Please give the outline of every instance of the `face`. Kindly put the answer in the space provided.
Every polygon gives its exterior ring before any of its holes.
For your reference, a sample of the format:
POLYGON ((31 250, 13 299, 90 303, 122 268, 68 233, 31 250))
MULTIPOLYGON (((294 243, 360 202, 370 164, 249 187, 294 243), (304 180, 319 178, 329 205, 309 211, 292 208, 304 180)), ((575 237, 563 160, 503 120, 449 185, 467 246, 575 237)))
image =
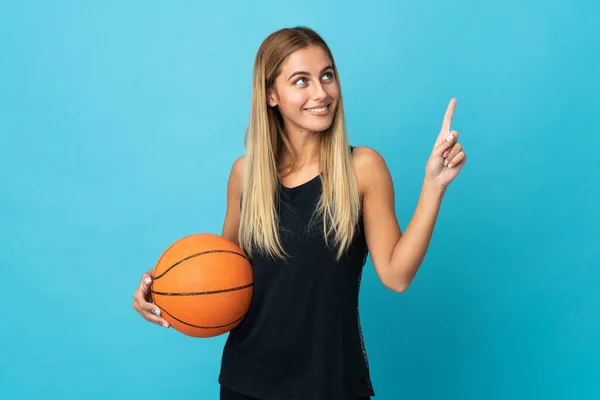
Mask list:
POLYGON ((289 55, 283 64, 280 75, 276 78, 274 87, 267 92, 269 106, 278 108, 283 117, 286 131, 297 130, 316 132, 324 131, 331 126, 338 102, 339 94, 337 80, 332 66, 332 62, 325 51, 320 46, 311 46, 306 48, 300 49, 289 55))

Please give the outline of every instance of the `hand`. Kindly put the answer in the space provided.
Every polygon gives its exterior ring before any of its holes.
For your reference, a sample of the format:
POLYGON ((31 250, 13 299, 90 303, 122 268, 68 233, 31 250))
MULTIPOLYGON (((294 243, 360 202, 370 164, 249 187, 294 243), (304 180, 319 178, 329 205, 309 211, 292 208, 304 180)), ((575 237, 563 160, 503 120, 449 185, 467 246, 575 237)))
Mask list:
POLYGON ((150 291, 150 285, 152 280, 151 276, 152 270, 148 270, 143 274, 138 288, 133 296, 134 300, 133 305, 133 309, 141 315, 145 319, 148 321, 168 328, 169 326, 168 322, 164 319, 160 317, 160 310, 157 306, 150 302, 151 298, 150 291))
POLYGON ((456 99, 452 98, 450 102, 443 120, 442 127, 432 152, 426 166, 426 179, 435 185, 445 189, 457 176, 466 162, 466 155, 463 150, 462 146, 458 141, 458 132, 450 130, 453 115, 456 103, 456 99))

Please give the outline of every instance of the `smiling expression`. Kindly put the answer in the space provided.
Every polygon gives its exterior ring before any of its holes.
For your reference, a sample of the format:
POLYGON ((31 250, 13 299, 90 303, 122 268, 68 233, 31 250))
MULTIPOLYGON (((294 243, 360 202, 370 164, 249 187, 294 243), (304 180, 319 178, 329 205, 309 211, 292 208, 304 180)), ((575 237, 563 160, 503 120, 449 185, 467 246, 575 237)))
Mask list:
POLYGON ((281 72, 275 81, 275 87, 268 89, 268 102, 269 106, 278 108, 283 118, 286 131, 293 128, 314 132, 323 132, 331 126, 337 107, 339 95, 339 89, 332 62, 325 50, 318 46, 311 46, 298 50, 289 55, 282 65, 281 72))

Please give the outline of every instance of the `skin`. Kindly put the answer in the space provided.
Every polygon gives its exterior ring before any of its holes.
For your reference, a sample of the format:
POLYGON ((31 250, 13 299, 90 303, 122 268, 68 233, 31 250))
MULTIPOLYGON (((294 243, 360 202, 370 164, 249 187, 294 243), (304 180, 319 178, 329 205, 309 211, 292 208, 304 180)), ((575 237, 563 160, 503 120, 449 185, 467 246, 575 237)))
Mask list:
POLYGON ((423 260, 431 240, 434 227, 447 187, 457 176, 466 162, 466 155, 463 150, 463 146, 458 142, 458 132, 451 131, 450 127, 455 106, 456 100, 452 99, 449 104, 438 136, 426 165, 421 192, 415 211, 404 233, 400 229, 395 213, 394 189, 391 177, 382 156, 374 150, 365 146, 355 149, 355 162, 360 190, 364 191, 363 214, 366 240, 376 272, 385 286, 398 293, 404 292, 409 287, 423 260))
MULTIPOLYGON (((396 216, 393 181, 384 159, 376 150, 366 146, 357 146, 353 153, 353 160, 363 212, 363 220, 367 245, 376 272, 382 283, 389 289, 399 293, 403 292, 409 287, 423 260, 431 240, 434 227, 447 187, 459 174, 466 162, 466 157, 462 144, 458 142, 458 132, 450 128, 457 100, 451 99, 443 119, 442 125, 426 165, 420 196, 414 213, 404 233, 401 230, 396 216)), ((275 85, 267 94, 268 105, 279 109, 282 114, 286 133, 296 154, 294 170, 282 174, 281 181, 284 186, 292 187, 302 184, 319 174, 319 156, 320 134, 331 125, 339 97, 339 92, 332 69, 325 69, 332 63, 321 47, 310 47, 293 52, 282 65, 282 71, 275 81, 275 85), (331 105, 330 113, 325 116, 313 116, 305 110, 324 103, 331 105), (307 73, 289 77, 300 70, 307 73)), ((238 234, 244 167, 243 155, 235 161, 230 172, 227 188, 227 209, 221 235, 239 245, 238 234)), ((167 322, 157 314, 161 313, 156 305, 150 303, 151 269, 144 273, 134 296, 133 309, 150 322, 168 327, 167 322)), ((280 154, 281 164, 286 165, 290 159, 291 154, 280 154)))

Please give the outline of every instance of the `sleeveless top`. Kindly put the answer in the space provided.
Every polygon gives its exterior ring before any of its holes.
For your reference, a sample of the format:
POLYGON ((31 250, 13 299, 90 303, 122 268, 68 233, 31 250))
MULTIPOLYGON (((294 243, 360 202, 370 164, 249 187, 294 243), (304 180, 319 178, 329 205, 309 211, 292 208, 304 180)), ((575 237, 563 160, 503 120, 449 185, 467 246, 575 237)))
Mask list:
POLYGON ((223 386, 244 395, 264 400, 348 400, 358 397, 374 395, 360 323, 358 304, 362 270, 368 254, 361 215, 358 224, 358 230, 349 249, 339 261, 335 261, 335 250, 328 249, 324 241, 321 217, 315 217, 309 227, 310 220, 322 190, 321 175, 292 189, 278 184, 279 195, 276 204, 280 220, 279 234, 289 258, 285 261, 280 259, 276 261, 257 253, 251 260, 254 276, 253 296, 249 310, 243 321, 229 333, 223 352, 218 382, 223 386))

